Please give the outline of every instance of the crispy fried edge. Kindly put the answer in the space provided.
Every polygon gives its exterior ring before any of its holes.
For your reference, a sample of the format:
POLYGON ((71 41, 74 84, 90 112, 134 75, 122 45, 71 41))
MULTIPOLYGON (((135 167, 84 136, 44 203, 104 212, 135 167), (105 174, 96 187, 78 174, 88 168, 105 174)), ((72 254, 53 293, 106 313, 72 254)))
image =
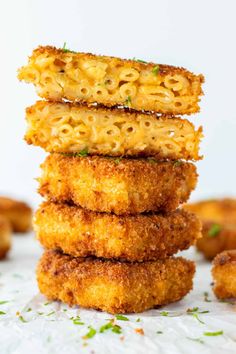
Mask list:
POLYGON ((213 261, 212 271, 212 275, 214 280, 214 285, 213 290, 217 298, 224 299, 232 297, 236 298, 236 250, 226 250, 215 257, 213 261))
POLYGON ((40 182, 39 193, 43 196, 53 201, 72 202, 83 207, 94 211, 105 212, 113 212, 118 215, 127 214, 133 214, 150 211, 174 211, 179 205, 187 200, 191 191, 195 188, 197 181, 197 176, 196 167, 191 163, 183 162, 178 164, 168 161, 150 162, 145 159, 121 159, 117 165, 115 159, 95 156, 81 157, 70 157, 55 153, 49 155, 41 166, 43 174, 39 181, 40 182), (125 182, 127 191, 129 194, 128 200, 120 199, 112 200, 112 206, 110 199, 101 191, 93 191, 92 197, 85 199, 73 186, 75 179, 75 171, 81 169, 81 167, 90 169, 91 178, 96 179, 102 187, 105 178, 116 178, 125 182), (53 181, 55 170, 59 171, 60 181, 63 191, 59 191, 58 187, 55 194, 54 184, 59 180, 53 181), (164 183, 167 177, 172 181, 171 185, 167 187, 167 183, 164 183), (157 181, 164 182, 157 188, 157 181), (49 174, 44 171, 48 170, 54 173, 49 174), (137 202, 137 194, 139 194, 139 199, 137 202), (69 173, 73 173, 70 175, 65 175, 69 173), (163 183, 166 188, 163 188, 163 183))
MULTIPOLYGON (((184 124, 190 126, 193 130, 194 140, 194 147, 193 151, 188 151, 184 148, 181 153, 177 155, 173 151, 173 154, 164 155, 160 152, 158 152, 154 149, 149 148, 144 151, 126 154, 123 156, 154 156, 159 159, 162 158, 174 159, 175 160, 179 158, 189 160, 193 160, 197 161, 202 159, 202 157, 199 153, 199 147, 201 140, 203 136, 203 129, 201 125, 196 131, 193 124, 189 120, 185 119, 169 114, 162 114, 147 112, 138 112, 134 110, 130 110, 126 108, 122 108, 98 106, 92 106, 90 107, 84 103, 70 102, 64 102, 42 101, 38 101, 33 105, 26 109, 26 117, 27 121, 30 121, 30 116, 35 114, 35 110, 36 110, 42 107, 51 106, 56 105, 54 104, 64 105, 69 107, 78 109, 78 113, 81 110, 98 113, 109 114, 125 116, 126 118, 136 120, 137 117, 142 116, 144 118, 149 117, 158 119, 164 122, 170 120, 178 122, 181 121, 184 126, 184 124)), ((37 145, 43 148, 49 152, 54 152, 46 147, 47 144, 42 144, 37 137, 37 135, 34 135, 35 143, 29 136, 29 129, 25 135, 25 139, 28 144, 32 144, 37 145)), ((99 151, 95 154, 100 155, 99 151)), ((68 152, 63 150, 62 152, 68 152)))
POLYGON ((44 202, 37 211, 35 217, 34 224, 37 237, 42 245, 49 249, 58 249, 67 254, 80 257, 93 256, 107 258, 114 258, 135 261, 162 259, 172 255, 180 250, 188 249, 201 235, 201 223, 195 215, 181 210, 177 210, 172 213, 166 214, 157 214, 130 216, 124 216, 120 217, 113 214, 107 214, 89 211, 79 207, 53 203, 49 202, 44 202))
POLYGON ((37 278, 40 291, 52 300, 58 299, 72 305, 78 304, 84 307, 99 309, 112 313, 119 313, 140 312, 147 309, 177 301, 183 298, 192 288, 192 281, 195 270, 194 263, 182 258, 168 258, 163 261, 136 263, 121 262, 115 261, 90 258, 74 258, 55 251, 46 251, 41 259, 37 269, 37 278))
POLYGON ((11 225, 9 221, 5 216, 0 214, 0 259, 1 259, 5 258, 7 254, 11 247, 11 234, 12 230, 11 225))

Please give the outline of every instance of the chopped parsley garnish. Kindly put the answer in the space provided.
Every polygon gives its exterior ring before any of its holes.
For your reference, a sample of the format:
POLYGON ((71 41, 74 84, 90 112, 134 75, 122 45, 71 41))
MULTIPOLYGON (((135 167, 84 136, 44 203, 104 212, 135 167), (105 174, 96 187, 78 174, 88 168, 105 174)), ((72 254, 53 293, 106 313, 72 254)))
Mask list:
POLYGON ((205 292, 203 293, 204 297, 204 301, 207 302, 212 302, 209 298, 209 293, 207 292, 205 292))
POLYGON ((88 326, 89 331, 88 332, 83 338, 84 339, 89 339, 93 338, 96 334, 97 332, 92 326, 88 326))
POLYGON ((76 156, 82 157, 86 157, 88 154, 88 148, 86 147, 78 153, 76 153, 76 156))
POLYGON ((44 312, 37 312, 37 314, 41 316, 42 314, 43 316, 44 312))
POLYGON ((159 67, 157 64, 154 68, 153 66, 152 73, 157 76, 159 72, 159 67))
POLYGON ((176 161, 175 161, 173 165, 175 166, 173 167, 176 167, 181 166, 183 162, 179 160, 178 160, 176 161))
POLYGON ((32 310, 32 308, 29 308, 25 311, 27 312, 31 312, 32 310))
POLYGON ((162 331, 158 331, 155 333, 159 334, 163 334, 163 332, 162 331))
POLYGON ((117 320, 125 321, 129 321, 129 319, 125 316, 119 314, 115 316, 117 320))
POLYGON ((138 59, 134 57, 135 58, 131 59, 137 62, 147 64, 147 62, 141 59, 138 59))
POLYGON ((54 312, 56 311, 53 311, 49 313, 45 316, 50 316, 56 313, 54 312))
POLYGON ((160 312, 161 317, 162 316, 166 316, 165 317, 169 315, 169 312, 165 311, 164 311, 160 312))
POLYGON ((24 316, 20 315, 19 318, 20 321, 24 323, 28 323, 27 322, 23 317, 24 316))
POLYGON ((0 315, 5 315, 6 313, 7 312, 1 311, 0 310, 0 315))
POLYGON ((0 305, 2 305, 8 303, 10 301, 0 301, 0 305))
POLYGON ((115 324, 113 324, 112 320, 110 321, 106 324, 100 327, 99 333, 103 333, 108 330, 111 330, 113 333, 120 334, 122 333, 121 327, 119 325, 115 324))
POLYGON ((204 344, 204 342, 201 338, 197 338, 185 337, 188 339, 199 343, 204 344))
POLYGON ((131 104, 131 98, 132 97, 128 96, 125 102, 126 107, 127 106, 130 106, 131 104))
POLYGON ((216 336, 223 335, 224 331, 223 333, 223 330, 219 330, 221 331, 211 332, 204 332, 203 334, 206 336, 216 336))
POLYGON ((47 305, 51 304, 51 302, 47 302, 43 304, 45 305, 43 306, 49 306, 47 305))
POLYGON ((118 157, 120 158, 115 158, 114 161, 114 163, 118 165, 122 159, 122 157, 118 157))
POLYGON ((204 322, 200 319, 198 315, 201 314, 205 314, 210 312, 207 310, 201 311, 200 312, 198 307, 197 307, 193 307, 195 308, 189 309, 185 312, 187 312, 187 314, 191 315, 195 318, 202 324, 204 324, 204 322))
POLYGON ((67 48, 66 47, 66 43, 65 41, 62 48, 63 52, 68 53, 66 52, 75 53, 77 52, 70 50, 67 48))
POLYGON ((210 237, 214 237, 218 235, 219 234, 221 230, 221 226, 218 224, 213 224, 210 228, 208 232, 208 236, 210 237))
POLYGON ((73 322, 73 324, 78 325, 84 325, 84 322, 81 321, 80 316, 75 317, 77 318, 72 318, 74 317, 71 318, 73 322))
POLYGON ((141 320, 139 317, 136 321, 136 322, 140 322, 141 320))

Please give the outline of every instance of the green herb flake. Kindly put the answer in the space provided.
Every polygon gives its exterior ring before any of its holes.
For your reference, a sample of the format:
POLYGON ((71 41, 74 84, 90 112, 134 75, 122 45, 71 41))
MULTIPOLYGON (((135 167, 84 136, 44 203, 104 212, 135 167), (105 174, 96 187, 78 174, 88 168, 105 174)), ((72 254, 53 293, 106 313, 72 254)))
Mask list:
POLYGON ((118 165, 121 161, 122 159, 122 157, 120 157, 115 159, 114 158, 114 163, 118 165))
POLYGON ((19 317, 19 320, 24 323, 25 323, 29 322, 25 320, 21 314, 19 317))
POLYGON ((139 317, 136 321, 136 322, 140 322, 141 320, 139 317))
POLYGON ((129 320, 126 316, 120 315, 119 314, 115 316, 117 320, 125 321, 129 321, 129 320))
POLYGON ((204 332, 203 334, 206 336, 216 336, 223 335, 224 331, 223 333, 223 330, 219 330, 221 331, 211 332, 204 332))
POLYGON ((204 342, 201 338, 197 338, 185 337, 188 339, 199 343, 204 344, 204 342))
POLYGON ((42 314, 43 316, 44 312, 37 312, 37 314, 41 316, 42 314))
POLYGON ((93 338, 96 334, 97 332, 92 326, 88 326, 89 331, 88 332, 83 338, 84 339, 89 339, 93 338))
POLYGON ((84 325, 84 321, 83 323, 80 319, 73 319, 73 324, 76 325, 84 325))
POLYGON ((0 310, 0 315, 5 315, 6 313, 7 312, 1 311, 0 310))
POLYGON ((67 52, 72 53, 77 53, 74 51, 70 50, 67 48, 66 47, 67 43, 66 45, 66 42, 64 42, 62 49, 64 53, 69 53, 67 52))
POLYGON ((51 302, 47 302, 43 304, 45 305, 43 306, 49 306, 47 305, 51 304, 51 302))
POLYGON ((108 323, 102 326, 101 326, 99 331, 100 333, 104 333, 106 331, 110 329, 112 329, 113 325, 112 322, 108 322, 108 323))
POLYGON ((25 311, 27 312, 31 312, 32 310, 32 308, 29 308, 25 311))
POLYGON ((114 326, 113 324, 112 331, 113 333, 120 334, 122 333, 121 327, 119 325, 115 324, 114 326))
POLYGON ((162 331, 158 331, 155 333, 159 334, 163 334, 163 332, 162 331))
POLYGON ((88 148, 87 147, 85 148, 78 153, 76 155, 80 157, 84 157, 88 156, 88 148))
POLYGON ((210 312, 207 310, 199 311, 199 308, 198 307, 194 307, 194 308, 191 309, 191 308, 186 311, 187 314, 192 315, 195 319, 196 317, 197 321, 201 323, 201 324, 205 324, 199 317, 198 315, 201 314, 205 314, 210 312))
POLYGON ((131 98, 129 95, 125 101, 125 105, 127 106, 130 106, 131 104, 131 98))
POLYGON ((132 60, 137 62, 147 64, 147 62, 141 59, 138 59, 134 57, 132 60))
POLYGON ((153 66, 152 73, 157 76, 159 72, 159 67, 157 64, 154 68, 153 66))
POLYGON ((0 305, 2 305, 10 302, 8 301, 0 301, 0 305))
POLYGON ((214 237, 218 235, 219 234, 221 230, 221 226, 218 224, 213 224, 210 228, 208 232, 208 236, 210 237, 214 237))
POLYGON ((207 302, 212 302, 209 298, 209 293, 207 292, 205 292, 203 293, 204 297, 204 301, 207 302))
POLYGON ((179 160, 178 160, 176 161, 175 161, 173 165, 175 166, 173 167, 177 167, 181 166, 183 162, 179 160))
POLYGON ((160 315, 163 316, 167 317, 169 314, 169 312, 165 311, 160 312, 160 315))
POLYGON ((63 309, 63 312, 67 312, 67 309, 63 309))
POLYGON ((50 316, 56 313, 54 312, 56 311, 53 311, 49 313, 45 316, 50 316))

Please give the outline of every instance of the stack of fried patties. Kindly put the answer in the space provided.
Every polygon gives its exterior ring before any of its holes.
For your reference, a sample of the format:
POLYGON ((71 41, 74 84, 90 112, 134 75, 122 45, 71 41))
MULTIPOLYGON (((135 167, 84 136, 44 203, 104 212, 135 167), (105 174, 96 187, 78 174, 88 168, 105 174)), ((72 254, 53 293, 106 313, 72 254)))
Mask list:
POLYGON ((27 142, 41 147, 50 153, 43 164, 39 192, 46 199, 37 212, 35 218, 35 229, 39 240, 46 250, 40 261, 37 272, 39 288, 49 299, 60 300, 68 304, 103 310, 112 313, 140 312, 151 308, 180 300, 191 290, 195 268, 193 262, 173 255, 179 251, 189 248, 200 235, 200 223, 194 215, 186 211, 177 209, 181 203, 186 202, 196 185, 197 175, 195 166, 186 160, 199 160, 199 143, 202 133, 201 128, 197 129, 187 120, 179 118, 178 115, 197 112, 203 77, 195 75, 184 69, 165 65, 158 65, 137 60, 124 60, 116 58, 73 52, 64 48, 38 47, 29 59, 28 65, 20 69, 19 78, 36 86, 38 93, 44 100, 27 109, 28 129, 26 135, 27 142))

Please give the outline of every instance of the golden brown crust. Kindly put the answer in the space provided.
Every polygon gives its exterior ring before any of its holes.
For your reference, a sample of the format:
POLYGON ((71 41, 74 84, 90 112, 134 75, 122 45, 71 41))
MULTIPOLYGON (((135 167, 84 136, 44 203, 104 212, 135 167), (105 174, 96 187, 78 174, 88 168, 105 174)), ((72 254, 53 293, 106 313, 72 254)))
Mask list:
POLYGON ((49 152, 79 152, 86 147, 89 154, 94 155, 123 156, 153 156, 158 159, 172 159, 199 160, 199 146, 202 135, 202 127, 196 130, 191 122, 185 119, 164 115, 141 113, 124 109, 97 107, 88 107, 85 105, 77 104, 39 101, 34 105, 26 109, 26 117, 28 124, 28 128, 25 137, 27 143, 42 147, 49 152), (131 128, 131 132, 127 131, 131 128))
POLYGON ((126 60, 112 57, 95 55, 87 53, 75 53, 61 49, 57 49, 54 47, 47 46, 37 48, 29 59, 29 64, 19 70, 18 78, 27 82, 31 82, 36 86, 38 94, 44 98, 59 101, 67 100, 72 101, 103 104, 109 107, 120 105, 126 105, 127 98, 130 94, 125 92, 125 98, 120 92, 120 87, 129 81, 120 79, 119 86, 107 88, 106 83, 111 76, 113 80, 119 75, 120 69, 130 69, 135 70, 138 74, 151 75, 151 83, 145 78, 143 83, 137 79, 131 80, 131 85, 135 80, 135 92, 128 103, 128 107, 138 110, 154 111, 163 113, 184 114, 190 114, 199 111, 198 101, 202 91, 201 86, 205 78, 201 75, 195 75, 185 69, 162 64, 158 65, 153 63, 142 63, 135 60, 126 60), (167 76, 171 81, 171 85, 176 83, 178 76, 182 79, 179 89, 166 86, 165 79, 167 76), (84 86, 86 81, 85 92, 89 88, 89 94, 80 90, 82 83, 84 86), (104 88, 108 93, 106 96, 100 95, 104 88), (92 61, 92 73, 87 71, 92 61), (96 87, 100 93, 91 93, 96 87), (94 69, 100 70, 97 77, 94 69), (154 74, 157 67, 158 69, 158 74, 154 74), (48 76, 44 73, 48 71, 48 76))
POLYGON ((6 217, 2 215, 0 215, 0 259, 4 259, 11 247, 11 231, 12 231, 10 223, 6 217))
POLYGON ((43 246, 48 249, 58 249, 73 256, 82 257, 92 256, 108 258, 124 259, 130 261, 137 261, 162 259, 172 255, 180 250, 188 249, 201 235, 201 225, 198 219, 193 214, 180 210, 175 211, 167 214, 151 214, 132 216, 117 216, 113 214, 99 213, 88 211, 79 207, 53 203, 44 202, 35 214, 34 227, 37 237, 43 246))
POLYGON ((180 203, 185 202, 196 185, 197 179, 196 167, 190 163, 161 161, 155 162, 144 159, 122 159, 118 162, 114 159, 94 156, 90 157, 75 157, 58 154, 50 154, 42 166, 43 174, 39 180, 40 184, 39 193, 50 200, 62 202, 72 202, 84 208, 95 211, 104 212, 113 212, 118 215, 127 214, 134 214, 151 211, 172 211, 176 209, 180 203))
POLYGON ((214 285, 213 290, 215 294, 219 299, 236 298, 236 250, 229 250, 221 253, 216 256, 213 262, 212 273, 214 281, 214 285))
POLYGON ((184 206, 185 209, 194 213, 202 220, 203 226, 202 232, 203 236, 202 238, 198 240, 196 245, 198 250, 204 254, 205 258, 210 260, 214 258, 217 254, 225 250, 236 249, 236 200, 231 198, 225 198, 223 199, 214 199, 202 201, 184 206))
POLYGON ((19 232, 23 233, 28 231, 31 229, 32 221, 32 211, 31 209, 26 203, 9 198, 8 198, 1 196, 0 199, 0 214, 4 215, 7 219, 8 218, 11 224, 12 228, 14 232, 19 232))
POLYGON ((203 221, 202 235, 203 237, 198 240, 196 244, 198 250, 203 253, 206 259, 211 260, 219 253, 226 250, 236 249, 236 226, 224 224, 221 224, 209 221, 203 221), (211 233, 213 229, 213 234, 211 233))
POLYGON ((103 310, 112 313, 122 313, 141 312, 151 308, 180 300, 192 289, 192 281, 195 270, 194 263, 181 258, 171 258, 161 261, 137 263, 132 263, 98 259, 94 258, 74 258, 70 256, 62 254, 56 251, 46 251, 42 257, 38 266, 37 273, 38 284, 41 292, 49 299, 54 300, 60 300, 70 305, 79 305, 83 307, 103 310))

